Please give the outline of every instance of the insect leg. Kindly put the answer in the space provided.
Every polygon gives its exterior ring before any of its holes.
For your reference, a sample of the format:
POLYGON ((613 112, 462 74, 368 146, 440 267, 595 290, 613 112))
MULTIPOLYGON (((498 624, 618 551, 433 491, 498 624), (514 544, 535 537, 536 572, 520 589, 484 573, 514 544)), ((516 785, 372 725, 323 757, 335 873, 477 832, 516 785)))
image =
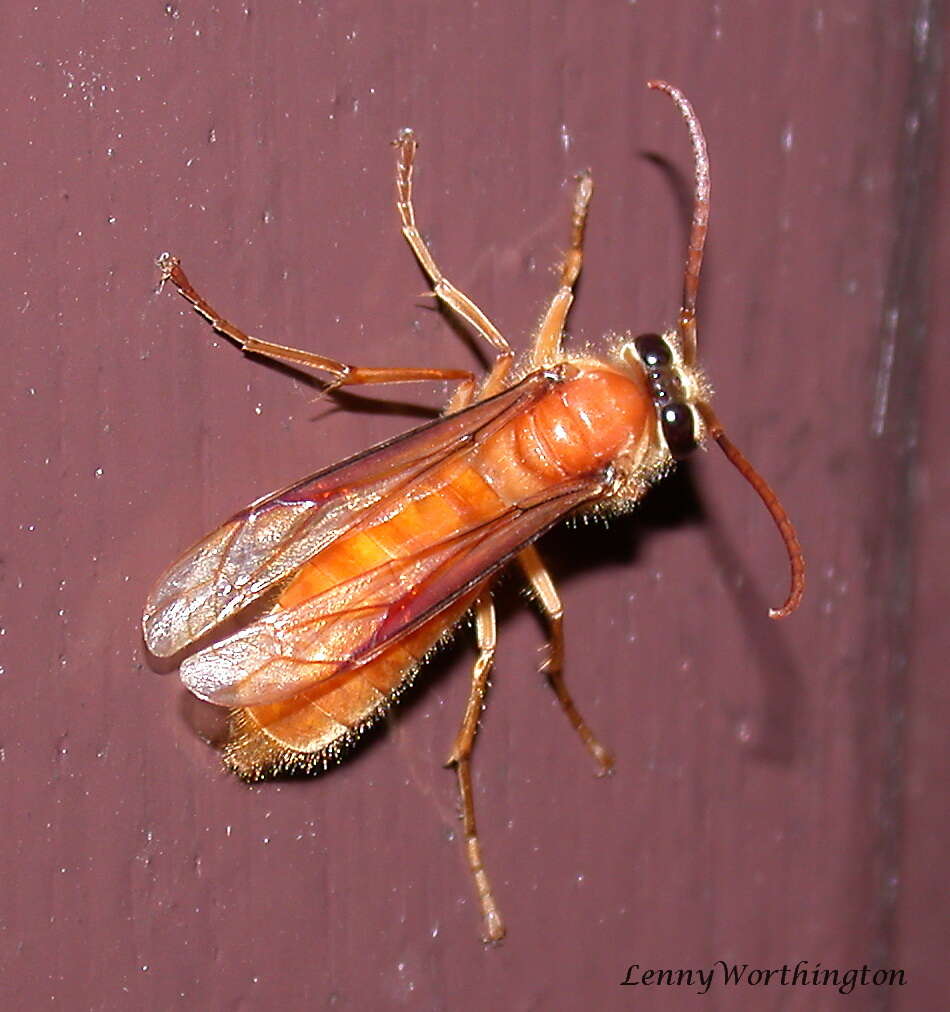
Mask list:
POLYGON ((531 362, 534 367, 543 367, 559 360, 561 356, 561 343, 565 322, 573 300, 573 287, 579 275, 583 259, 583 245, 585 225, 592 193, 592 177, 586 172, 579 176, 572 210, 570 246, 564 257, 561 267, 560 286, 551 301, 539 327, 531 352, 531 362))
POLYGON ((404 129, 394 143, 398 150, 397 171, 397 206, 402 224, 402 231, 421 267, 433 285, 433 294, 480 336, 492 346, 495 352, 495 361, 483 386, 482 395, 487 396, 500 390, 510 369, 514 354, 508 342, 482 310, 468 297, 443 276, 416 225, 412 196, 412 172, 417 143, 411 130, 404 129))
POLYGON ((518 561, 531 584, 540 607, 548 620, 550 631, 550 651, 543 670, 564 712, 589 752, 600 767, 600 776, 609 773, 614 765, 613 756, 598 740, 580 714, 566 686, 563 676, 563 608, 552 579, 537 550, 533 545, 519 552, 518 561))
POLYGON ((382 368, 353 366, 312 352, 296 349, 251 337, 220 316, 194 288, 182 269, 178 258, 163 253, 158 262, 162 272, 162 284, 169 280, 181 295, 210 323, 213 329, 235 343, 243 352, 278 361, 330 373, 333 378, 328 385, 329 389, 350 385, 397 383, 430 380, 460 380, 460 390, 471 396, 475 388, 475 376, 468 370, 430 368, 382 368))
POLYGON ((487 591, 475 602, 475 618, 478 654, 474 668, 469 696, 463 721, 446 764, 456 766, 462 811, 463 828, 467 860, 473 876, 482 911, 486 940, 494 942, 504 937, 505 929, 494 899, 484 866, 476 824, 470 767, 470 759, 487 688, 488 678, 494 659, 496 640, 495 612, 490 596, 487 591))

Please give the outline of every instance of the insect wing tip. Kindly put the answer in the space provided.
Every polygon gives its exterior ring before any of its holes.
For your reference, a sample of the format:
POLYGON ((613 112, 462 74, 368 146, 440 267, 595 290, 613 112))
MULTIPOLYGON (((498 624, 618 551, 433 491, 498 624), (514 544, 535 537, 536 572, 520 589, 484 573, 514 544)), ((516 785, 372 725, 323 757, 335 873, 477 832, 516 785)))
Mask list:
POLYGON ((143 639, 147 649, 152 656, 162 658, 171 656, 186 644, 177 641, 181 638, 175 635, 167 620, 167 611, 149 597, 142 620, 143 639))
POLYGON ((283 655, 281 645, 264 623, 258 622, 186 658, 180 666, 180 677, 186 688, 200 699, 219 706, 240 707, 278 702, 308 685, 302 674, 313 674, 313 669, 283 655))
POLYGON ((182 682, 191 693, 200 699, 216 705, 228 706, 243 705, 237 690, 240 672, 234 668, 221 658, 215 648, 209 648, 191 656, 182 662, 180 669, 180 675, 182 682))

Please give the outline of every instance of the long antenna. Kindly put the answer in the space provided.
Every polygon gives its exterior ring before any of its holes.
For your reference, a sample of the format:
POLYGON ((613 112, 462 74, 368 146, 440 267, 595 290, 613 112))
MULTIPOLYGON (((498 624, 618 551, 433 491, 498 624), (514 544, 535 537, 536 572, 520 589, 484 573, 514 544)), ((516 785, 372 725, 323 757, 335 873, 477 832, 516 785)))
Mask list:
POLYGON ((710 435, 715 439, 725 455, 758 494, 776 525, 787 550, 790 566, 790 588, 784 604, 779 608, 770 609, 769 614, 772 619, 787 617, 799 606, 803 595, 805 567, 804 556, 794 527, 779 499, 768 483, 726 435, 718 419, 708 404, 698 403, 697 408, 702 416, 710 435))
POLYGON ((652 80, 647 83, 649 88, 665 92, 677 106, 687 125, 694 153, 695 181, 694 206, 684 274, 683 298, 678 325, 682 343, 682 352, 685 362, 690 365, 695 363, 697 351, 696 318, 696 304, 709 216, 710 188, 709 162, 705 138, 699 121, 690 103, 679 89, 664 81, 652 80))
MULTIPOLYGON (((694 207, 684 274, 683 301, 678 322, 684 360, 687 365, 694 365, 697 352, 696 303, 705 241, 708 228, 710 184, 708 153, 701 125, 690 103, 679 89, 664 81, 650 80, 647 87, 665 92, 675 103, 687 124, 694 153, 695 179, 694 207)), ((709 432, 725 455, 757 493, 771 516, 785 544, 790 566, 790 588, 784 604, 778 609, 770 609, 769 616, 776 619, 788 616, 799 606, 804 591, 805 575, 804 556, 794 527, 774 491, 725 433, 722 425, 709 405, 699 401, 696 406, 709 432)))

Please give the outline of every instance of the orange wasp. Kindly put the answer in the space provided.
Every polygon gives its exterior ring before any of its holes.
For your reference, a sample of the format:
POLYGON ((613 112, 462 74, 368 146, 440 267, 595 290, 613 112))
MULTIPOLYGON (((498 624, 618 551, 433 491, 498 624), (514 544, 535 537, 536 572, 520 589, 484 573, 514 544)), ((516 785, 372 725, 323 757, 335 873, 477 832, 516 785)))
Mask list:
POLYGON ((191 285, 175 257, 162 255, 163 276, 216 330, 247 353, 330 374, 329 387, 457 379, 458 387, 441 417, 256 501, 191 548, 163 575, 148 599, 143 621, 145 641, 153 655, 172 656, 263 597, 267 608, 244 627, 183 660, 180 677, 196 696, 232 710, 224 763, 245 779, 326 768, 388 709, 425 659, 472 612, 478 648, 466 710, 447 763, 457 771, 467 858, 481 904, 486 940, 499 941, 505 930, 485 872, 474 812, 470 760, 497 642, 491 583, 509 563, 520 567, 550 625, 550 652, 544 671, 565 713, 603 773, 614 762, 580 715, 563 681, 562 603, 534 543, 552 524, 583 511, 609 513, 628 509, 679 460, 711 436, 759 494, 783 536, 792 568, 788 600, 771 617, 787 616, 799 603, 804 587, 804 561, 794 529, 772 490, 728 439, 708 403, 708 386, 696 363, 696 299, 709 211, 709 171, 705 140, 697 117, 681 91, 663 81, 650 81, 673 100, 688 125, 695 161, 695 199, 680 315, 675 329, 619 339, 605 357, 563 351, 564 327, 582 262, 582 241, 593 186, 589 174, 580 175, 573 204, 570 247, 560 268, 560 281, 520 369, 508 342, 482 310, 443 275, 416 226, 412 200, 412 172, 417 143, 408 129, 396 139, 398 208, 403 233, 440 302, 490 346, 495 357, 486 377, 455 369, 360 367, 249 337, 220 316, 191 285))

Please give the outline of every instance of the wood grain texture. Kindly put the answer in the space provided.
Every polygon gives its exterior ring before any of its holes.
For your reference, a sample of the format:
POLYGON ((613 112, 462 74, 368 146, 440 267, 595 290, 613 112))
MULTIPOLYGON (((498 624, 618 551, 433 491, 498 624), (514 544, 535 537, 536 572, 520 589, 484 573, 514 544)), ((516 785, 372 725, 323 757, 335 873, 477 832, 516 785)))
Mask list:
POLYGON ((5 1009, 516 1008, 827 1009, 842 1001, 833 988, 619 988, 627 967, 703 968, 720 959, 754 966, 903 967, 907 986, 856 991, 856 1008, 905 1010, 942 1006, 947 913, 947 495, 948 361, 936 322, 947 318, 948 229, 945 28, 940 0, 781 4, 664 2, 217 4, 91 2, 81 5, 7 4, 0 52, 6 86, 2 153, 4 501, 0 612, 0 998, 5 1009), (566 242, 573 174, 589 166, 595 182, 585 265, 570 329, 579 342, 666 326, 676 313, 688 216, 689 145, 678 115, 644 83, 657 76, 683 87, 704 122, 713 167, 710 247, 700 304, 700 349, 728 432, 774 484, 798 526, 811 569, 804 608, 784 624, 765 617, 786 588, 782 548, 756 499, 714 451, 667 481, 632 518, 553 533, 541 546, 565 597, 568 683, 618 762, 615 776, 599 782, 536 672, 543 633, 511 578, 502 589, 499 660, 474 764, 485 856, 510 934, 501 949, 485 951, 458 841, 453 777, 440 768, 462 713, 473 649, 464 635, 437 660, 390 725, 329 776, 248 787, 221 773, 206 715, 143 650, 138 620, 149 585, 182 549, 252 498, 413 424, 416 404, 439 405, 443 388, 336 406, 289 372, 252 362, 212 338, 172 294, 156 295, 154 257, 171 249, 214 304, 252 334, 370 365, 473 365, 478 355, 422 297, 424 282, 397 230, 390 140, 408 124, 420 138, 416 211, 440 263, 522 349, 556 280, 550 269, 566 242))

